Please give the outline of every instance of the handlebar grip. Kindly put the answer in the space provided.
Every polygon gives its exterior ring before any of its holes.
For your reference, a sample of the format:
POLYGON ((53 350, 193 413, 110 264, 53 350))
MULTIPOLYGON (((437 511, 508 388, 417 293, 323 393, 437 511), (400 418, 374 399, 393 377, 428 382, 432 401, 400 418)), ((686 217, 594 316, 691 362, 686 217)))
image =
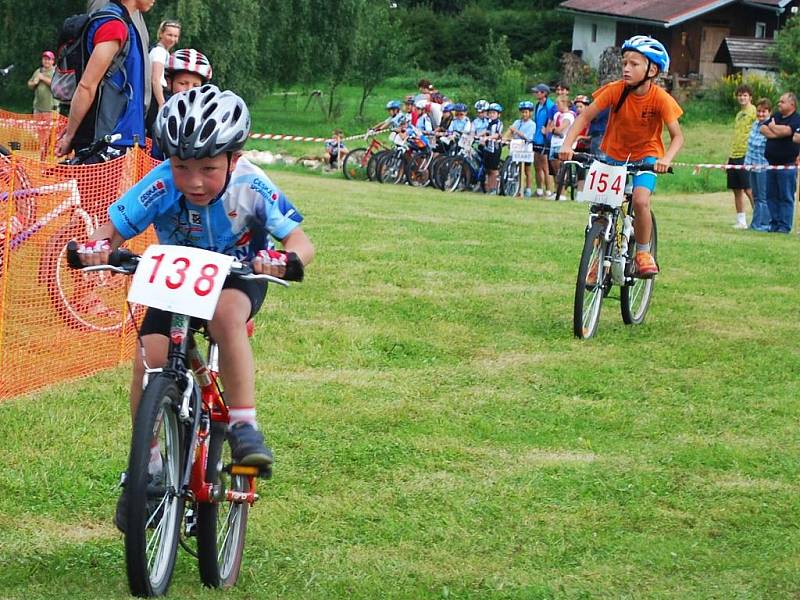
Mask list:
POLYGON ((78 252, 79 244, 74 240, 70 240, 67 245, 67 258, 68 266, 73 269, 80 269, 84 266, 81 262, 78 252))
POLYGON ((120 248, 111 253, 109 257, 109 264, 118 267, 123 265, 123 263, 128 262, 138 257, 136 254, 126 249, 120 248))

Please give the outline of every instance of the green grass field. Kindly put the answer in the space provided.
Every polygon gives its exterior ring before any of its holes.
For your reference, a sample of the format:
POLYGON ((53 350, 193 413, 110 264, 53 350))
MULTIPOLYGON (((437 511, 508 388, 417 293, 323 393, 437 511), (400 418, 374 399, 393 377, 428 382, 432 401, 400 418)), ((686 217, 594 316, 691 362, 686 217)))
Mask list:
MULTIPOLYGON (((270 293, 269 311, 259 314, 256 338, 259 417, 278 458, 275 474, 252 512, 240 583, 226 598, 787 598, 800 596, 800 504, 798 419, 800 310, 795 296, 800 247, 797 237, 733 231, 728 194, 657 196, 661 273, 647 322, 636 329, 622 325, 616 288, 605 303, 597 339, 578 342, 571 335, 572 297, 586 211, 585 205, 492 198, 279 173, 274 177, 302 210, 319 254, 304 283, 270 293)), ((126 598, 123 541, 112 525, 118 473, 125 467, 128 442, 127 368, 0 403, 0 436, 7 447, 0 478, 0 598, 126 598)), ((170 595, 174 598, 220 598, 201 588, 192 558, 181 552, 170 595)))

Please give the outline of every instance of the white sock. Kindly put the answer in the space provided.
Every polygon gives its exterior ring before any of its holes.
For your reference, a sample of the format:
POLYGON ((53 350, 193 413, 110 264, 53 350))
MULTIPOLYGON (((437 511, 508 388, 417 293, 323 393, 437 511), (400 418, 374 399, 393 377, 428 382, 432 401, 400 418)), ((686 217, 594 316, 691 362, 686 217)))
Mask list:
POLYGON ((636 251, 639 252, 645 252, 650 253, 651 248, 651 244, 650 243, 644 244, 639 244, 637 241, 636 246, 636 251))
POLYGON ((256 410, 254 406, 250 408, 233 408, 229 409, 229 423, 231 428, 238 423, 247 423, 251 425, 255 428, 257 428, 256 421, 256 410))
POLYGON ((746 224, 746 213, 742 212, 738 212, 740 213, 737 213, 737 222, 741 223, 742 224, 746 224))
POLYGON ((160 448, 158 443, 151 446, 150 451, 150 455, 148 467, 148 473, 152 475, 157 473, 161 471, 163 467, 162 457, 160 453, 160 448))

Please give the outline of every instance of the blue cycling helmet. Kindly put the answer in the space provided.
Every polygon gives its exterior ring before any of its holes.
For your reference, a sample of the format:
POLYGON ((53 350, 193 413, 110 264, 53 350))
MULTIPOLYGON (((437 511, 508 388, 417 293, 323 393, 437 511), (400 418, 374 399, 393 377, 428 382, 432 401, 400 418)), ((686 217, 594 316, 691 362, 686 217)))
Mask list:
POLYGON ((456 112, 467 112, 467 108, 466 104, 462 103, 456 103, 453 107, 453 111, 456 112))
POLYGON ((386 104, 386 108, 387 110, 392 109, 401 109, 402 106, 399 100, 391 100, 386 104))
POLYGON ((454 104, 452 103, 447 103, 443 105, 442 110, 444 112, 452 112, 454 108, 454 104))
POLYGON ((651 62, 656 65, 660 72, 664 73, 669 70, 670 62, 670 58, 666 49, 662 43, 655 39, 649 36, 637 35, 625 41, 621 48, 621 52, 631 51, 635 51, 645 56, 651 62))
POLYGON ((488 107, 488 110, 500 112, 503 112, 503 108, 501 104, 494 102, 496 103, 490 103, 488 107))
POLYGON ((484 100, 480 100, 475 103, 474 107, 476 111, 480 112, 485 111, 489 108, 489 104, 488 101, 484 100))
POLYGON ((519 103, 518 108, 520 110, 532 110, 534 109, 534 105, 532 101, 523 101, 519 103))

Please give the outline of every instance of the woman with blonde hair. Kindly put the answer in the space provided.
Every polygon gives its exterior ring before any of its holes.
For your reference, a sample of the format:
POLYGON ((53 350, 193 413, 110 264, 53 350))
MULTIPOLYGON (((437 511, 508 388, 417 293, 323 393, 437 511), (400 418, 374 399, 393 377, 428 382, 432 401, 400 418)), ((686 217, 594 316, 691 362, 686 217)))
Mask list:
POLYGON ((158 42, 149 53, 152 69, 151 77, 153 98, 156 102, 155 110, 157 111, 165 102, 164 90, 168 87, 165 77, 165 66, 169 58, 170 51, 178 42, 180 38, 181 26, 179 22, 174 20, 166 20, 161 22, 158 29, 157 36, 158 42))

